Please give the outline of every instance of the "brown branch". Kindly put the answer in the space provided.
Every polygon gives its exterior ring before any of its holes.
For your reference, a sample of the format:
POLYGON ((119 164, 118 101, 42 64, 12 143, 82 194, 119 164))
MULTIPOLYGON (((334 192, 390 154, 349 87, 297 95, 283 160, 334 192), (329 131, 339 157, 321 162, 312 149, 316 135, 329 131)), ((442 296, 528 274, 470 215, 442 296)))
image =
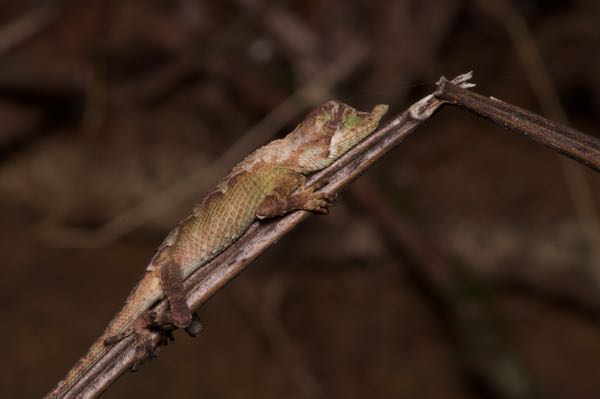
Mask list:
POLYGON ((529 138, 577 161, 595 170, 600 172, 600 140, 574 129, 494 98, 484 96, 464 89, 445 79, 441 79, 438 83, 438 89, 435 93, 435 97, 461 107, 482 117, 500 126, 529 138))
MULTIPOLYGON (((241 238, 223 253, 190 276, 185 283, 188 304, 191 309, 196 309, 209 299, 216 292, 242 271, 265 250, 280 239, 298 224, 310 215, 306 212, 300 211, 270 222, 255 222, 241 238)), ((430 95, 411 106, 408 110, 397 116, 385 126, 379 129, 335 162, 328 168, 312 176, 307 183, 311 186, 322 186, 321 191, 331 194, 338 192, 366 170, 433 115, 443 102, 430 95)), ((66 392, 61 393, 61 398, 94 398, 104 391, 133 364, 135 352, 135 339, 131 335, 114 346, 66 392)), ((465 74, 454 79, 454 83, 468 87, 473 87, 467 82, 472 74, 465 74)), ((163 300, 154 309, 160 314, 167 310, 167 301, 163 300)), ((158 345, 159 336, 155 334, 154 341, 158 345)))
MULTIPOLYGON (((496 19, 503 26, 513 45, 514 49, 520 60, 532 90, 544 115, 564 124, 569 124, 569 120, 542 55, 540 48, 524 17, 520 14, 512 2, 504 0, 474 0, 478 5, 496 19)), ((594 194, 592 190, 584 168, 580 165, 575 164, 564 158, 560 158, 560 163, 579 223, 580 228, 586 241, 588 257, 588 268, 596 281, 600 282, 597 268, 593 260, 598 252, 600 236, 600 220, 594 194)))

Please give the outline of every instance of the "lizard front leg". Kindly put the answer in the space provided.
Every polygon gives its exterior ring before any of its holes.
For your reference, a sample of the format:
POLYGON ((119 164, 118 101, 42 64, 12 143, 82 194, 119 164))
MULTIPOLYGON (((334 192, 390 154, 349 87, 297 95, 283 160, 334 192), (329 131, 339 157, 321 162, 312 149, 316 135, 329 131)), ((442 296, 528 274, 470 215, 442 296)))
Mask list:
POLYGON ((322 214, 327 214, 328 210, 332 203, 332 198, 328 194, 315 192, 314 188, 309 188, 305 187, 305 176, 297 173, 286 176, 287 178, 267 196, 259 206, 256 214, 257 218, 262 219, 285 215, 286 214, 298 210, 304 210, 322 214), (297 187, 299 187, 295 193, 289 194, 297 187))

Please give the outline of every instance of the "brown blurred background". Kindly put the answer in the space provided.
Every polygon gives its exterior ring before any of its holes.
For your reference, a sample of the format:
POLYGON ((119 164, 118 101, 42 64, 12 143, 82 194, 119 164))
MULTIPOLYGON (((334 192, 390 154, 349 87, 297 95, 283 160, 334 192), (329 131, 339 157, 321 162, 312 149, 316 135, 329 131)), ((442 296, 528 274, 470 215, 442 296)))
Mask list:
MULTIPOLYGON (((3 1, 0 5, 0 186, 1 330, 0 398, 39 398, 51 388, 99 334, 121 304, 167 231, 233 164, 255 148, 293 128, 310 108, 332 97, 366 110, 383 101, 396 113, 430 91, 438 78, 474 70, 478 91, 566 122, 591 135, 600 131, 600 4, 595 0, 551 1, 457 0, 347 1, 177 0, 3 1)), ((458 110, 447 107, 347 191, 328 217, 313 217, 271 249, 199 311, 206 330, 194 341, 183 334, 137 374, 126 373, 104 396, 110 398, 202 397, 207 398, 596 398, 600 393, 600 218, 600 177, 541 147, 458 110)))

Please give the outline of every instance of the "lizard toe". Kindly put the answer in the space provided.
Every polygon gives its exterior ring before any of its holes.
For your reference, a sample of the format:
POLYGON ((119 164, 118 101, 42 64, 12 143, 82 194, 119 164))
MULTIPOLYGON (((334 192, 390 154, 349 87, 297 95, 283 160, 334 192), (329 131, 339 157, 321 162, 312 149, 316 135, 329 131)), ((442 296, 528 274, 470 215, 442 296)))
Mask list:
POLYGON ((135 353, 133 362, 131 368, 132 371, 136 371, 148 360, 157 357, 160 349, 160 346, 164 339, 163 336, 163 331, 158 331, 162 334, 157 345, 153 339, 153 330, 151 330, 152 312, 148 312, 145 316, 137 320, 132 329, 132 332, 135 336, 135 353))
POLYGON ((192 319, 192 315, 188 308, 183 311, 176 311, 178 312, 173 311, 169 312, 169 317, 172 322, 172 324, 179 328, 185 328, 191 323, 192 319))
POLYGON ((325 197, 316 197, 308 201, 305 205, 305 209, 315 213, 324 214, 328 214, 330 205, 331 205, 329 199, 325 197))
POLYGON ((192 319, 188 326, 185 327, 185 331, 192 337, 196 337, 199 335, 203 328, 202 322, 201 322, 197 313, 196 312, 192 314, 192 319))
POLYGON ((167 346, 170 341, 174 341, 175 339, 174 335, 173 334, 173 330, 167 329, 160 332, 160 346, 167 346))

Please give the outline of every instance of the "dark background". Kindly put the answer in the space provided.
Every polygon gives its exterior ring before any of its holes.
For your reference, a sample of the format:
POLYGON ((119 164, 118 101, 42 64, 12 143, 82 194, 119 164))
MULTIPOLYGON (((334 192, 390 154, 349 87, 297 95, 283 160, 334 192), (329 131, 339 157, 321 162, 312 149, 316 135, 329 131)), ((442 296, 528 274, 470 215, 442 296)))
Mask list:
MULTIPOLYGON (((437 78, 474 70, 478 91, 552 117, 593 135, 600 130, 600 3, 595 0, 564 1, 420 0, 387 1, 135 0, 53 2, 4 0, 0 5, 0 277, 1 326, 0 398, 37 398, 46 393, 86 350, 121 304, 168 230, 237 160, 272 138, 291 130, 310 108, 333 97, 365 110, 380 102, 390 103, 392 115, 431 91, 437 78)), ((137 374, 126 373, 106 394, 106 398, 169 397, 236 398, 594 398, 600 396, 600 270, 599 177, 542 147, 456 109, 446 108, 346 191, 329 217, 313 217, 279 242, 200 310, 206 330, 194 341, 183 334, 137 374)))

